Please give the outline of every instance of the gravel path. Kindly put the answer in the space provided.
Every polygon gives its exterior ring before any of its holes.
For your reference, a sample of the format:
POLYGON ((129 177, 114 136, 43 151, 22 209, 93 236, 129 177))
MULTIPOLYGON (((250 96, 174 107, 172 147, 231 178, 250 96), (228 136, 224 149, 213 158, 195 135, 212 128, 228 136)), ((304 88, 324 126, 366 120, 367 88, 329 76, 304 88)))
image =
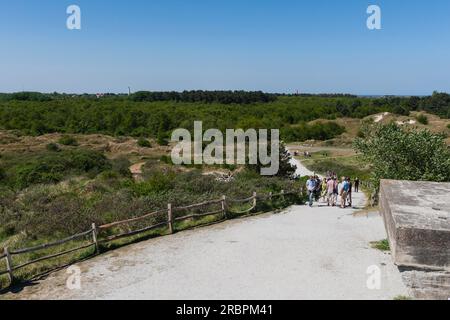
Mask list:
MULTIPOLYGON (((398 270, 393 264, 390 255, 371 248, 369 242, 387 238, 380 215, 359 217, 353 215, 355 209, 330 208, 316 204, 312 209, 306 206, 294 206, 278 214, 268 214, 226 222, 212 226, 178 233, 174 235, 150 240, 116 250, 79 264, 82 272, 80 290, 70 290, 66 288, 67 274, 65 270, 54 273, 37 285, 28 287, 17 294, 9 294, 6 298, 19 299, 391 299, 400 295, 408 295, 398 270), (369 266, 377 266, 381 272, 381 289, 371 289, 367 287, 369 266)), ((364 206, 365 196, 360 193, 354 196, 355 206, 364 206)))

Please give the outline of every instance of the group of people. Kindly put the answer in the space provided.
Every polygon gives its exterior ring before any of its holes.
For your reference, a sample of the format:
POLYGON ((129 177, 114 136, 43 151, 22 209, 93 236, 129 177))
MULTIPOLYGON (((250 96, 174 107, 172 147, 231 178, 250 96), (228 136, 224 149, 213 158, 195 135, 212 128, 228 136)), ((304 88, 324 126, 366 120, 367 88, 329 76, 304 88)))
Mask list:
POLYGON ((320 201, 320 199, 329 206, 340 206, 341 208, 352 207, 352 192, 359 192, 359 188, 360 182, 358 178, 355 178, 353 182, 350 177, 342 177, 340 182, 335 173, 329 172, 327 178, 321 179, 316 175, 309 178, 306 184, 309 200, 309 206, 312 207, 314 201, 320 201))

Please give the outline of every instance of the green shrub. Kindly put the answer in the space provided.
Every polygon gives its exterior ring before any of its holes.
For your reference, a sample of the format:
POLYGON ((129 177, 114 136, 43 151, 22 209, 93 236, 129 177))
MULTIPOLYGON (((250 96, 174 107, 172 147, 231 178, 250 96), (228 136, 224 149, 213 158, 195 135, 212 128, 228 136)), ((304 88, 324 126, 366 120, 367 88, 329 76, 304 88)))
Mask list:
POLYGON ((172 159, 170 156, 166 155, 163 155, 160 157, 160 161, 163 163, 171 165, 173 164, 172 159))
POLYGON ((163 193, 168 191, 173 188, 175 179, 177 178, 175 173, 171 172, 166 173, 160 172, 154 172, 146 181, 137 183, 132 186, 133 190, 136 195, 143 196, 148 195, 154 193, 163 193))
POLYGON ((393 123, 386 125, 376 125, 366 127, 365 139, 357 138, 355 141, 355 147, 372 166, 372 177, 377 185, 380 179, 409 180, 428 181, 435 181, 439 182, 450 181, 450 152, 441 134, 434 134, 427 130, 415 130, 411 128, 403 128, 393 123))
POLYGON ((416 119, 418 122, 424 125, 428 125, 429 123, 428 117, 422 114, 421 114, 417 116, 416 119))
POLYGON ((62 151, 58 153, 47 153, 34 155, 30 157, 22 159, 17 159, 8 170, 10 174, 10 184, 14 187, 21 189, 28 187, 34 184, 49 183, 55 183, 61 181, 66 177, 73 175, 90 174, 94 176, 103 171, 111 169, 111 165, 104 155, 99 152, 80 149, 82 150, 76 150, 62 151))
POLYGON ((314 140, 318 140, 323 141, 332 139, 342 134, 346 131, 345 127, 341 126, 334 122, 318 122, 320 123, 310 124, 302 123, 296 126, 282 128, 281 133, 284 138, 287 142, 298 141, 314 140))
POLYGON ((59 152, 60 150, 59 146, 56 144, 54 143, 50 143, 46 145, 46 149, 49 151, 54 152, 59 152))
POLYGON ((447 128, 450 129, 450 124, 449 125, 448 123, 447 128))
POLYGON ((99 176, 99 178, 105 180, 118 179, 120 176, 118 172, 111 170, 110 170, 102 172, 99 176))
POLYGON ((130 177, 132 176, 130 171, 129 169, 131 165, 131 163, 127 158, 123 157, 121 157, 111 160, 112 168, 113 171, 116 172, 122 176, 126 177, 130 177))
POLYGON ((70 136, 64 135, 66 136, 63 136, 57 141, 61 144, 67 146, 77 146, 78 144, 77 140, 74 138, 70 136))
POLYGON ((5 168, 0 167, 0 181, 4 180, 5 178, 6 180, 6 173, 4 169, 5 168))
POLYGON ((166 134, 162 132, 161 131, 158 135, 157 139, 157 143, 161 146, 167 146, 169 144, 168 139, 166 134))
POLYGON ((150 148, 152 147, 150 141, 149 141, 146 139, 141 137, 141 138, 138 139, 137 143, 139 147, 146 148, 150 148))

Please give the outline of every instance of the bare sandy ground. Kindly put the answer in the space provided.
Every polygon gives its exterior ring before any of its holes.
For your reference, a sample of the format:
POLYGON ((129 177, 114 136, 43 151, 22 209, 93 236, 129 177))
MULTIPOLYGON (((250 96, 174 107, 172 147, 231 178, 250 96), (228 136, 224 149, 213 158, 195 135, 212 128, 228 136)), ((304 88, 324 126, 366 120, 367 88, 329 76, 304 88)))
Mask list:
MULTIPOLYGON (((69 274, 64 270, 54 273, 46 279, 15 294, 7 294, 7 299, 254 299, 391 299, 400 295, 409 295, 398 270, 393 264, 390 255, 371 248, 369 242, 387 238, 380 215, 357 217, 352 214, 357 210, 332 208, 316 204, 312 209, 306 206, 295 206, 278 214, 267 214, 244 219, 229 221, 212 226, 183 232, 170 236, 153 239, 116 250, 79 264, 81 271, 81 289, 69 290, 66 285, 69 274), (380 271, 381 288, 369 288, 367 284, 372 270, 380 271)), ((364 195, 360 193, 354 196, 355 206, 362 206, 365 201, 364 195)))

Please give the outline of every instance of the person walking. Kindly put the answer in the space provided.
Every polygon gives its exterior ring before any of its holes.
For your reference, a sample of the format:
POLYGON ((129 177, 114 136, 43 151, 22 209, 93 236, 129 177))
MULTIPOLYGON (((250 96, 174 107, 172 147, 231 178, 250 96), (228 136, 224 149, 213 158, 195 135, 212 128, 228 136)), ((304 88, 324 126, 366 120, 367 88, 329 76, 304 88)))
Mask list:
POLYGON ((341 200, 340 198, 341 208, 346 208, 346 203, 348 194, 348 190, 349 186, 348 182, 345 177, 342 177, 341 183, 339 185, 339 194, 341 198, 341 200))
POLYGON ((322 190, 322 183, 320 178, 316 175, 315 177, 316 185, 314 192, 314 197, 316 202, 318 202, 320 199, 321 194, 322 190))
POLYGON ((335 175, 333 178, 334 189, 333 192, 333 206, 336 206, 337 204, 338 197, 339 193, 339 185, 337 176, 335 175))
POLYGON ((348 201, 349 207, 352 207, 352 194, 353 184, 350 178, 348 176, 347 180, 349 185, 348 192, 348 201))
POLYGON ((360 192, 359 191, 359 189, 360 181, 358 177, 356 179, 355 177, 354 184, 354 188, 356 193, 360 192))
POLYGON ((334 179, 330 178, 329 178, 327 182, 326 190, 327 194, 327 202, 328 206, 335 206, 334 195, 335 187, 335 183, 334 179))
POLYGON ((308 192, 309 202, 309 206, 312 207, 314 199, 314 195, 316 187, 316 181, 314 176, 310 176, 306 183, 306 187, 308 192))
POLYGON ((322 181, 321 193, 322 201, 325 202, 327 201, 327 192, 328 190, 327 185, 329 178, 325 179, 325 177, 322 181))

